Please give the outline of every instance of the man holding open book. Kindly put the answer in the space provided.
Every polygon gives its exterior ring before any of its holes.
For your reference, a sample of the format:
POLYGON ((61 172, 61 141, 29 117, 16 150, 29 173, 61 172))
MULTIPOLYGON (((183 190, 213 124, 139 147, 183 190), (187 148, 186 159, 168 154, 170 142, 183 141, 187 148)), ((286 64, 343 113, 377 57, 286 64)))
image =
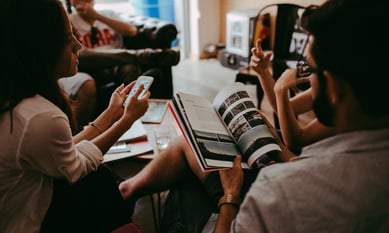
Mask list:
MULTIPOLYGON (((287 163, 271 166, 262 170, 248 193, 239 210, 233 206, 224 205, 220 210, 215 232, 389 232, 389 184, 388 180, 389 174, 389 110, 381 105, 381 99, 387 99, 387 88, 381 85, 387 75, 384 60, 373 59, 388 52, 388 44, 383 35, 384 24, 382 20, 386 10, 379 1, 345 0, 330 0, 319 7, 306 9, 302 21, 302 26, 310 33, 307 62, 310 66, 312 91, 314 100, 313 109, 320 122, 328 126, 336 126, 337 135, 320 141, 309 146, 303 150, 299 160, 287 163), (374 31, 375 35, 361 38, 359 33, 362 28, 374 31), (361 50, 362 39, 369 48, 361 50), (364 20, 359 20, 362 15, 364 20)), ((237 179, 242 174, 237 161, 233 169, 222 171, 221 177, 225 193, 239 193, 241 180, 237 179), (235 177, 236 184, 230 180, 235 177)), ((296 70, 287 70, 283 75, 296 75, 296 70)))
MULTIPOLYGON (((387 77, 386 60, 380 58, 389 53, 388 43, 383 30, 387 25, 383 19, 387 11, 386 2, 374 0, 368 2, 361 0, 328 0, 322 6, 307 8, 302 17, 302 27, 309 32, 309 37, 307 62, 311 78, 314 111, 319 121, 325 125, 336 126, 336 135, 329 137, 304 148, 299 158, 289 162, 279 163, 263 168, 255 179, 241 204, 239 198, 247 180, 241 167, 241 157, 237 155, 232 168, 219 171, 224 194, 219 201, 219 214, 214 232, 389 232, 389 181, 389 109, 381 104, 383 99, 388 99, 387 85, 382 85, 387 77), (376 33, 361 38, 362 31, 368 29, 376 33), (362 45, 369 45, 367 49, 360 49, 362 45)), ((183 179, 183 174, 188 171, 188 165, 200 180, 205 180, 208 174, 202 172, 192 150, 181 141, 181 144, 176 143, 158 158, 153 161, 135 177, 121 184, 120 188, 124 197, 133 198, 148 192, 166 188, 183 179)), ((297 69, 287 69, 282 76, 297 75, 297 69)), ((284 154, 288 151, 280 144, 284 154)))

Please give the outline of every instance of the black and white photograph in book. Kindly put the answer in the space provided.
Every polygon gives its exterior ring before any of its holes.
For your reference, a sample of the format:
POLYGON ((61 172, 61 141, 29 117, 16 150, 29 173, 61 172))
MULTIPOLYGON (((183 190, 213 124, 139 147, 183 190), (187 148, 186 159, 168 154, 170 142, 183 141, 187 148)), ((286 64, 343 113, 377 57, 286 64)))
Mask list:
POLYGON ((180 92, 176 93, 170 107, 182 130, 187 141, 196 155, 200 164, 204 170, 213 170, 232 166, 232 162, 235 156, 239 154, 242 155, 242 167, 247 169, 258 166, 258 160, 265 163, 269 161, 262 160, 264 158, 269 159, 269 154, 280 149, 276 142, 255 106, 244 85, 240 83, 235 83, 220 91, 216 96, 212 102, 199 96, 180 92))

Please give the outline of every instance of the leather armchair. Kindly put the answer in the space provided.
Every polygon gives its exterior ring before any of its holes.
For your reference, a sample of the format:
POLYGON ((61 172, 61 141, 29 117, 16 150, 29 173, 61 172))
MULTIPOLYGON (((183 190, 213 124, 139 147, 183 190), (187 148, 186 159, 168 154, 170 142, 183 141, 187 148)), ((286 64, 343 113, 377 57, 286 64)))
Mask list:
POLYGON ((165 21, 155 18, 140 16, 128 15, 130 16, 123 16, 124 20, 125 20, 134 25, 139 29, 137 37, 124 37, 124 43, 125 47, 131 49, 154 48, 170 48, 172 41, 176 39, 178 33, 177 29, 175 25, 169 22, 165 21))

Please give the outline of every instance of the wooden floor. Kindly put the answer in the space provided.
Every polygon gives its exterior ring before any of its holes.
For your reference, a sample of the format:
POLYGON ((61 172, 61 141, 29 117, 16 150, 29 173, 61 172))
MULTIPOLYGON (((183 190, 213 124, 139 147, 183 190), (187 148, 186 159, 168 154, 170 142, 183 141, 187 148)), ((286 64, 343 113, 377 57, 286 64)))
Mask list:
POLYGON ((217 92, 221 90, 224 87, 234 82, 237 71, 222 66, 219 61, 215 59, 201 60, 191 60, 189 59, 181 61, 178 65, 173 67, 173 84, 175 92, 182 91, 206 97, 211 100, 216 96, 217 92))

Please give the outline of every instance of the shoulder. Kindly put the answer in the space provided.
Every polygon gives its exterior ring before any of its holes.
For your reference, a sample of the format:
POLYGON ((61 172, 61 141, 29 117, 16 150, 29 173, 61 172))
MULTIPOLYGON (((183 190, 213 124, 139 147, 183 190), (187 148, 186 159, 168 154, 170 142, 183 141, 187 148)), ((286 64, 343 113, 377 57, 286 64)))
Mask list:
POLYGON ((252 186, 253 189, 260 193, 267 193, 266 195, 272 195, 277 200, 292 200, 296 197, 310 195, 310 194, 314 196, 317 191, 327 188, 326 180, 331 179, 332 175, 328 173, 328 170, 333 168, 329 168, 328 163, 332 162, 329 156, 307 156, 288 162, 271 165, 262 169, 252 186))
POLYGON ((37 95, 36 96, 23 100, 15 109, 13 116, 14 128, 14 135, 19 137, 23 145, 22 146, 26 156, 34 154, 47 154, 47 151, 53 148, 50 144, 55 145, 63 144, 62 142, 68 143, 72 141, 72 133, 68 118, 64 112, 48 100, 41 96, 37 95))
POLYGON ((65 113, 55 105, 51 102, 42 96, 40 95, 35 95, 35 96, 28 98, 27 98, 22 101, 16 106, 15 111, 21 114, 27 118, 32 117, 36 115, 44 113, 47 114, 53 114, 65 116, 65 113))
POLYGON ((47 131, 47 133, 54 132, 56 128, 60 127, 63 128, 70 128, 69 121, 65 113, 59 108, 51 102, 40 95, 35 96, 24 100, 15 108, 16 116, 20 122, 24 122, 25 126, 29 130, 35 130, 42 133, 47 131))

